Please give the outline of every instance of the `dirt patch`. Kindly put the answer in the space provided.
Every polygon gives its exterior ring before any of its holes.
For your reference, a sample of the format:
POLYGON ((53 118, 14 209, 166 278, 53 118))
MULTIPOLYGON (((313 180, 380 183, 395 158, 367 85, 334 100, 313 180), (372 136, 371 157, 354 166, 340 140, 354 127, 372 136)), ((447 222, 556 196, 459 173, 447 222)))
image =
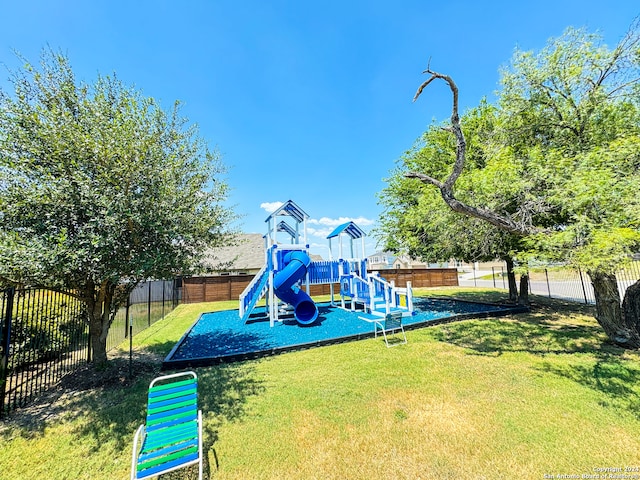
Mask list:
POLYGON ((159 372, 162 362, 162 357, 145 352, 134 352, 130 363, 128 354, 110 356, 107 366, 97 367, 92 364, 88 364, 61 379, 57 386, 68 393, 81 392, 98 388, 122 388, 131 384, 142 374, 159 372))

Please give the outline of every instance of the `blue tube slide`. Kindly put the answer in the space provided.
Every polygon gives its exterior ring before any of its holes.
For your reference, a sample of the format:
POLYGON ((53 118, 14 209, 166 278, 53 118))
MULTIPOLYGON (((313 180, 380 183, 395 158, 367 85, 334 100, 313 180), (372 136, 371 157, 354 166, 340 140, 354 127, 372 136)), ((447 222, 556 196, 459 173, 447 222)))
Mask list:
POLYGON ((313 323, 316 319, 318 315, 318 310, 315 304, 309 295, 297 286, 297 282, 304 278, 311 262, 309 256, 305 253, 301 251, 290 251, 284 256, 284 260, 285 267, 274 275, 273 284, 275 294, 283 301, 293 306, 295 318, 299 324, 306 325, 313 323))

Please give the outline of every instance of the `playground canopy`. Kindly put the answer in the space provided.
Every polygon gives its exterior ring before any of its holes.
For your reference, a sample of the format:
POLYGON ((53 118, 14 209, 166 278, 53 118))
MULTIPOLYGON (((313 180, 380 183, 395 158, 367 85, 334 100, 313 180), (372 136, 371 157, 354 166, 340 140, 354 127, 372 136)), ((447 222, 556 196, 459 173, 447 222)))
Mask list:
POLYGON ((366 235, 365 232, 352 221, 350 221, 336 227, 327 237, 329 241, 329 246, 330 252, 333 252, 332 247, 332 239, 338 237, 339 247, 339 258, 343 258, 343 248, 342 239, 344 235, 349 236, 349 251, 351 258, 355 258, 353 241, 356 239, 361 239, 361 258, 365 258, 365 248, 364 239, 366 235))
POLYGON ((305 245, 307 241, 306 234, 306 221, 310 216, 305 212, 292 200, 288 200, 268 216, 266 220, 268 233, 267 231, 268 247, 276 243, 276 232, 284 232, 291 236, 292 243, 299 243, 299 226, 302 222, 303 232, 303 242, 305 245), (283 220, 278 222, 278 217, 291 217, 295 222, 295 228, 283 220))

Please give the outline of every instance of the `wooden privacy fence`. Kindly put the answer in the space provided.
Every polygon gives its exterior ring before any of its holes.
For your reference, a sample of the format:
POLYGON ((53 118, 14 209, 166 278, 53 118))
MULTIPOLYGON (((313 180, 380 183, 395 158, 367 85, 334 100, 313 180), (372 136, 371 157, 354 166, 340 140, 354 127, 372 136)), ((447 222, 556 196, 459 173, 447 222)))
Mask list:
MULTIPOLYGON (((215 276, 183 278, 182 302, 187 303, 210 302, 217 301, 238 300, 239 296, 254 277, 254 275, 232 275, 228 276, 215 276)), ((442 268, 430 269, 391 269, 379 271, 380 275, 388 281, 394 281, 397 287, 405 287, 408 280, 414 288, 425 287, 450 286, 458 286, 457 268, 442 268)), ((310 292, 312 296, 330 294, 330 284, 323 285, 311 285, 310 292)), ((334 292, 339 293, 339 284, 334 284, 334 292)))
POLYGON ((381 277, 385 278, 389 282, 393 281, 397 287, 405 287, 407 282, 410 281, 413 288, 428 287, 451 286, 458 286, 458 273, 456 268, 423 268, 421 269, 388 269, 379 271, 381 277))

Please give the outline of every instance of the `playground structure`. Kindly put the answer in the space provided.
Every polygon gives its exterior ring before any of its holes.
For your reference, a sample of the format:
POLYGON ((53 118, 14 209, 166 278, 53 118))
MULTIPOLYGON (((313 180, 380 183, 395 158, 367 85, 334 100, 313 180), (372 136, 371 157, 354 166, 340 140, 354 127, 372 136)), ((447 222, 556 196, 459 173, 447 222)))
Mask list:
POLYGON ((328 235, 330 256, 328 261, 312 261, 309 252, 306 223, 309 216, 290 199, 266 218, 267 232, 265 236, 265 264, 239 297, 239 315, 244 324, 251 318, 259 301, 265 297, 265 311, 272 327, 277 322, 294 316, 299 325, 309 325, 315 322, 318 316, 318 309, 309 293, 311 285, 330 284, 331 305, 347 310, 358 311, 373 318, 383 317, 392 312, 401 312, 405 317, 414 313, 411 285, 408 281, 405 288, 398 288, 375 273, 368 273, 366 266, 364 231, 353 222, 343 223, 328 235), (360 240, 362 254, 358 257, 355 253, 354 240, 360 240), (338 259, 333 259, 333 240, 337 241, 338 259), (334 292, 334 285, 339 285, 339 303, 334 292), (347 253, 344 241, 349 240, 347 253), (284 236, 288 242, 278 242, 284 236))

